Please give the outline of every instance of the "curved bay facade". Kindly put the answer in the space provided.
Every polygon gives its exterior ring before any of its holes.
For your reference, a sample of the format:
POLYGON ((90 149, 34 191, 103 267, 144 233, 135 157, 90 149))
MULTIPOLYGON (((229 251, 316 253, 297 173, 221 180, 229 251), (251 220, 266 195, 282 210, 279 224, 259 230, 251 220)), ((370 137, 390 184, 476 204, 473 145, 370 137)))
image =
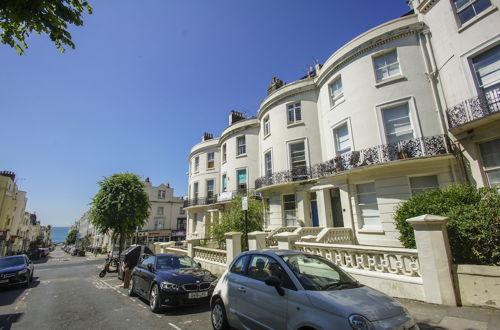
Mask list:
MULTIPOLYGON (((318 65, 302 79, 287 84, 274 77, 267 94, 259 107, 256 118, 247 119, 226 128, 217 143, 217 152, 221 154, 217 193, 224 196, 225 190, 239 190, 237 170, 245 168, 247 184, 242 191, 255 188, 255 192, 264 202, 266 229, 271 230, 286 226, 324 227, 347 227, 352 229, 356 243, 386 246, 401 246, 393 219, 395 206, 415 194, 467 180, 467 169, 454 155, 452 145, 459 143, 449 132, 441 81, 436 83, 436 62, 428 26, 421 13, 402 17, 383 24, 357 37, 337 51, 322 66, 318 65), (238 135, 245 135, 246 156, 238 158, 234 153, 238 145, 238 135)), ((223 199, 205 208, 205 213, 223 209, 223 199)), ((206 216, 205 225, 217 217, 206 216)), ((196 177, 190 177, 190 190, 196 177)))

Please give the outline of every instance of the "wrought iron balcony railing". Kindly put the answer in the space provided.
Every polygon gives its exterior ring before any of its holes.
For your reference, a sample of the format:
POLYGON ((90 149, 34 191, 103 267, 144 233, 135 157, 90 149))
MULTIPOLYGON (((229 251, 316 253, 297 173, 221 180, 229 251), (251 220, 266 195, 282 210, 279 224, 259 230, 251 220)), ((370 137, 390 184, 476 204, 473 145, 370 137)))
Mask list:
POLYGON ((459 104, 447 109, 446 113, 448 121, 449 129, 452 129, 499 112, 500 112, 500 86, 485 93, 482 93, 477 96, 464 101, 459 104))
POLYGON ((332 175, 364 166, 385 163, 400 159, 425 157, 452 153, 447 135, 438 135, 428 137, 421 137, 373 147, 357 151, 353 151, 334 158, 326 162, 320 163, 310 167, 306 167, 295 170, 291 170, 276 172, 271 175, 258 178, 255 182, 256 189, 268 186, 299 181, 314 179, 332 175))
POLYGON ((261 195, 253 189, 238 189, 240 190, 222 192, 219 194, 215 194, 210 196, 187 199, 184 200, 184 207, 199 206, 221 203, 233 200, 237 195, 245 195, 251 198, 256 199, 261 199, 261 195))

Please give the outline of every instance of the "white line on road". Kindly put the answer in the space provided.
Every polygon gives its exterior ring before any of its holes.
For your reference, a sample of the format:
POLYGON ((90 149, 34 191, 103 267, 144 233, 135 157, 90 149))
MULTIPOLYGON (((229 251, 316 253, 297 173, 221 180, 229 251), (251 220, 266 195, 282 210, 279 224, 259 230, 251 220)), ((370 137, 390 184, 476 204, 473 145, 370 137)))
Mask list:
POLYGON ((178 330, 183 330, 177 326, 176 325, 172 323, 168 323, 169 325, 178 330))

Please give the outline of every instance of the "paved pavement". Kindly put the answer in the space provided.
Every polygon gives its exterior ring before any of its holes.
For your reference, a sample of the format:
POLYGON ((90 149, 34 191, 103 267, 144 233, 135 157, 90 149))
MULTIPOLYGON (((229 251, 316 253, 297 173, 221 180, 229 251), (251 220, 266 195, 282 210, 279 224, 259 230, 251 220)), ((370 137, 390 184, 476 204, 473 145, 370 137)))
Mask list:
MULTIPOLYGON (((14 288, 10 289, 0 289, 0 329, 127 329, 131 328, 150 329, 167 329, 184 330, 211 329, 210 312, 208 305, 168 309, 160 314, 151 313, 147 302, 137 297, 128 297, 127 290, 120 287, 121 283, 113 272, 100 279, 97 274, 102 268, 105 256, 90 256, 82 257, 70 256, 58 248, 46 258, 35 262, 35 280, 29 289, 14 288)), ((480 330, 487 329, 500 329, 500 310, 468 307, 449 307, 399 299, 416 319, 422 329, 449 329, 453 330, 468 329, 480 330)))
POLYGON ((431 304, 405 299, 398 299, 410 312, 412 316, 416 319, 421 329, 430 329, 475 330, 500 329, 500 310, 491 308, 467 307, 454 307, 431 304))

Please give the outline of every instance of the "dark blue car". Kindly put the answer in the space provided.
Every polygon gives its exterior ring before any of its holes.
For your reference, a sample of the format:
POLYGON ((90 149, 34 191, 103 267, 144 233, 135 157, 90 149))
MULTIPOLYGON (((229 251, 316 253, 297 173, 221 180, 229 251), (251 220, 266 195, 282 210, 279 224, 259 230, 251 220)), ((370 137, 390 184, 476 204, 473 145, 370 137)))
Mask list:
POLYGON ((135 267, 132 273, 129 289, 129 295, 132 296, 136 294, 149 301, 150 309, 154 312, 158 312, 165 306, 175 306, 208 303, 217 281, 217 277, 207 270, 202 268, 201 265, 188 256, 183 256, 171 254, 162 254, 148 257, 142 263, 135 267))
POLYGON ((0 287, 19 285, 22 285, 26 287, 29 287, 33 278, 34 267, 32 263, 26 255, 16 255, 12 256, 0 258, 0 287))

